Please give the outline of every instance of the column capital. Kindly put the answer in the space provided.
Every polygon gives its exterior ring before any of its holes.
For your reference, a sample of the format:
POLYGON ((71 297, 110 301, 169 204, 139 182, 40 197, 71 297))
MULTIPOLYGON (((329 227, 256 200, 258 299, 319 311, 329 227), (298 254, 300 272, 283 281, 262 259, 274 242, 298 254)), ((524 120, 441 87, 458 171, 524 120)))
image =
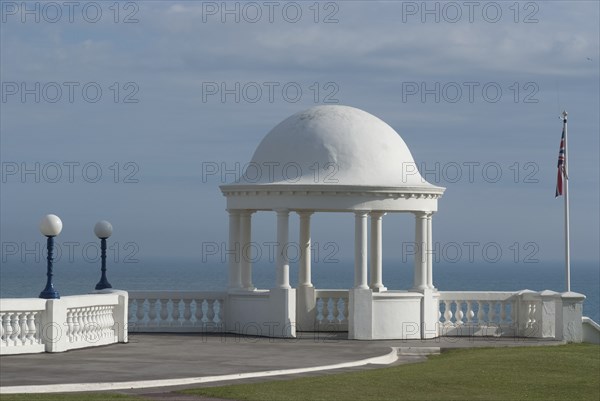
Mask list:
POLYGON ((414 212, 413 212, 416 218, 425 219, 431 216, 432 212, 428 211, 416 211, 414 212))
POLYGON ((241 214, 239 213, 243 210, 239 209, 226 209, 226 211, 230 214, 241 214))
POLYGON ((277 208, 272 210, 279 214, 289 215, 290 211, 289 209, 285 208, 277 208))
POLYGON ((316 213, 312 210, 297 210, 295 211, 299 216, 304 217, 309 217, 313 214, 316 213))
POLYGON ((248 209, 238 209, 240 213, 241 216, 251 216, 254 212, 255 214, 256 210, 248 209))
POLYGON ((371 212, 368 210, 355 210, 354 212, 355 216, 366 216, 371 212))
POLYGON ((388 213, 381 211, 371 211, 370 213, 369 211, 369 216, 372 218, 376 219, 380 219, 388 213))

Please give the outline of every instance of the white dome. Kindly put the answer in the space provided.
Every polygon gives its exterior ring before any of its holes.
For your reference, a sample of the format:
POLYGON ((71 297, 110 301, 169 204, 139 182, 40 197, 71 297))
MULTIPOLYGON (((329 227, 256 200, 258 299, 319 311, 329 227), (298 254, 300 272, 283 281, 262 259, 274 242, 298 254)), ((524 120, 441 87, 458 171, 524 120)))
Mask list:
POLYGON ((334 105, 321 105, 292 115, 273 128, 263 139, 256 150, 242 177, 236 184, 338 185, 396 187, 432 187, 420 175, 409 149, 398 133, 382 120, 362 110, 348 106, 334 105))

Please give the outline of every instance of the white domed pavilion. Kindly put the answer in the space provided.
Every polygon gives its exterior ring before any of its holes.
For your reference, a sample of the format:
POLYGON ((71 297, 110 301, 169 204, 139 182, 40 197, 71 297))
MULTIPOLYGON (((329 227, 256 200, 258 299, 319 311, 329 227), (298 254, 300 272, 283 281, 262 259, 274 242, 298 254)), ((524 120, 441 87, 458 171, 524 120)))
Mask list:
MULTIPOLYGON (((230 257, 229 276, 229 291, 240 295, 240 313, 234 320, 262 321, 247 298, 258 296, 270 298, 268 309, 270 314, 264 316, 265 321, 273 321, 275 314, 281 323, 297 326, 299 330, 314 331, 317 296, 311 282, 310 219, 313 214, 323 212, 346 212, 355 214, 355 287, 349 291, 347 330, 350 338, 364 339, 381 338, 398 338, 399 326, 406 322, 437 322, 437 316, 424 316, 436 292, 433 285, 431 249, 431 218, 445 189, 430 184, 421 177, 408 147, 399 134, 382 120, 360 109, 337 105, 315 106, 290 116, 272 129, 259 144, 241 179, 234 183, 220 186, 226 198, 230 220, 229 233, 229 249, 237 257, 230 257), (391 212, 411 212, 416 218, 415 240, 418 250, 415 260, 414 281, 410 291, 387 291, 382 282, 382 217, 391 212), (252 259, 248 252, 251 241, 251 217, 255 211, 273 211, 277 213, 277 276, 274 290, 258 292, 252 284, 252 259), (289 263, 287 256, 289 217, 291 211, 300 215, 300 260, 298 293, 289 285, 289 263), (367 217, 370 221, 371 237, 370 250, 367 243, 367 217), (386 324, 375 323, 377 313, 385 314, 386 324), (393 303, 405 312, 399 312, 395 306, 392 317, 388 310, 393 303), (249 305, 247 310, 241 307, 242 303, 249 305)), ((422 338, 427 334, 419 333, 417 337, 422 338)))

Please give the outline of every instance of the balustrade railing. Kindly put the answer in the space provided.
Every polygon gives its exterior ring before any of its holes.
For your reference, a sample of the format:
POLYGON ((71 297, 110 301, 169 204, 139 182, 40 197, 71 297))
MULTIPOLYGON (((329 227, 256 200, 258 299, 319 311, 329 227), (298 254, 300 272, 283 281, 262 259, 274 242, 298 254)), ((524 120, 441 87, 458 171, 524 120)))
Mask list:
POLYGON ((130 332, 183 332, 222 331, 224 324, 225 310, 227 294, 219 292, 169 291, 129 291, 129 314, 128 319, 130 332))
POLYGON ((41 316, 45 312, 46 306, 45 300, 37 299, 2 299, 0 302, 0 338, 1 354, 30 353, 43 352, 45 348, 41 336, 41 316))
POLYGON ((348 331, 349 303, 349 296, 347 290, 315 290, 316 304, 315 331, 348 331))
POLYGON ((0 300, 0 351, 1 355, 44 352, 60 352, 72 349, 95 346, 127 341, 126 313, 127 303, 127 292, 107 290, 102 293, 76 296, 66 296, 59 299, 18 298, 0 300))
POLYGON ((115 314, 118 303, 114 300, 103 300, 95 295, 91 295, 86 297, 77 297, 77 299, 66 299, 69 304, 66 311, 66 323, 63 331, 65 336, 69 343, 68 348, 71 349, 87 347, 95 345, 104 345, 118 342, 118 334, 120 327, 124 322, 117 324, 115 318, 115 314))
POLYGON ((510 292, 457 292, 440 292, 439 303, 440 336, 513 336, 518 335, 527 336, 529 332, 537 329, 540 302, 535 300, 523 300, 518 293, 510 292))

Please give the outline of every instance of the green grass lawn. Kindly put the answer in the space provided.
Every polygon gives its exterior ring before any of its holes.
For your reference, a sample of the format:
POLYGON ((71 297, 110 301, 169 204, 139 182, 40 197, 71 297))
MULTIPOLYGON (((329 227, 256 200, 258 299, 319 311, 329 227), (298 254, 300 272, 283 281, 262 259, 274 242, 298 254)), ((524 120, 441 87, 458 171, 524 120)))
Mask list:
POLYGON ((143 398, 118 394, 100 393, 80 393, 60 394, 55 394, 0 394, 0 401, 114 401, 143 401, 143 398))
POLYGON ((270 401, 303 400, 363 400, 540 400, 600 400, 600 346, 588 344, 572 344, 563 346, 472 349, 451 350, 436 356, 431 356, 427 362, 359 372, 298 379, 187 390, 182 393, 240 400, 270 401))

